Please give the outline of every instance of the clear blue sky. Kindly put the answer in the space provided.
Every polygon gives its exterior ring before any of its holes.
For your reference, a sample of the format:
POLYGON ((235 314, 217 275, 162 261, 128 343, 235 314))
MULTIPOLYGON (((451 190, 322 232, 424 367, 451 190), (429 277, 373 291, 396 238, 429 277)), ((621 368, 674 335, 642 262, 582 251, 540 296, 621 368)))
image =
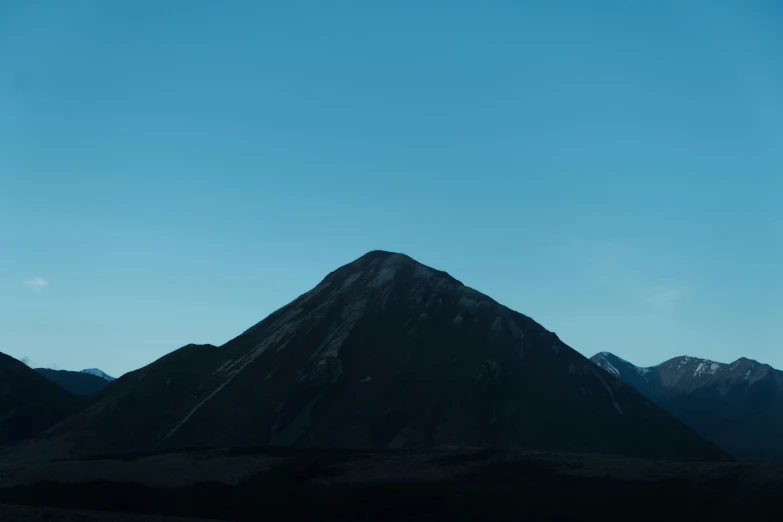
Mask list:
POLYGON ((75 369, 94 366, 121 375, 189 342, 221 344, 315 285, 326 273, 372 249, 402 251, 457 278, 538 321, 586 356, 605 349, 640 364, 653 364, 682 353, 728 362, 745 355, 783 368, 783 6, 778 0, 420 2, 310 1, 3 1, 0 5, 0 350, 39 366, 75 369))

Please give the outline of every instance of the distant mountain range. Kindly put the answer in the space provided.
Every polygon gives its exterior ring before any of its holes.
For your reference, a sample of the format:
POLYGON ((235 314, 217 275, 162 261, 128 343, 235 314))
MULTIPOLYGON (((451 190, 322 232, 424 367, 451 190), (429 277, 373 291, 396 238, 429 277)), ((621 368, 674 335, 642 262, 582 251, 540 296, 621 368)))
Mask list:
POLYGON ((59 385, 66 390, 77 395, 91 395, 105 388, 114 379, 99 370, 94 369, 78 371, 57 370, 42 368, 37 368, 35 371, 59 385))
POLYGON ((783 373, 768 365, 744 358, 728 364, 686 356, 674 358, 656 366, 639 367, 608 352, 604 352, 591 357, 593 362, 638 391, 643 395, 734 456, 741 459, 783 460, 783 373))
POLYGON ((721 460, 726 454, 617 378, 615 373, 598 368, 532 319, 507 308, 446 274, 400 254, 374 251, 328 275, 321 283, 223 346, 188 345, 139 370, 126 374, 89 398, 91 404, 79 414, 50 429, 45 436, 11 452, 17 458, 55 458, 209 446, 281 446, 341 448, 428 448, 440 446, 489 446, 497 448, 601 453, 671 459, 721 460))

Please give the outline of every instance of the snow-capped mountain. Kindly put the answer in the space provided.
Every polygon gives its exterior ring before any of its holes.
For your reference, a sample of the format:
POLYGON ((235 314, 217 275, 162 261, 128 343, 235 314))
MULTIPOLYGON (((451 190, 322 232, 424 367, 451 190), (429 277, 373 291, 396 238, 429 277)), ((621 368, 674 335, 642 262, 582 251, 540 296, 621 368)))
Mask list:
POLYGON ((188 345, 139 370, 130 373, 104 390, 87 410, 51 430, 41 447, 29 446, 30 452, 55 458, 55 451, 76 455, 131 452, 190 447, 276 445, 303 447, 362 448, 427 448, 439 446, 488 446, 501 448, 573 451, 681 459, 722 459, 724 453, 613 376, 606 374, 532 319, 507 308, 450 276, 401 254, 374 251, 329 274, 320 284, 219 348, 208 345, 188 345))
POLYGON ((96 368, 87 369, 81 370, 81 373, 90 374, 101 378, 107 381, 111 382, 117 379, 108 375, 102 371, 96 368))
POLYGON ((783 418, 783 373, 769 366, 744 357, 732 363, 724 363, 688 356, 677 357, 656 366, 646 368, 638 367, 608 352, 603 352, 591 357, 592 361, 674 415, 697 431, 739 458, 783 460, 783 418))

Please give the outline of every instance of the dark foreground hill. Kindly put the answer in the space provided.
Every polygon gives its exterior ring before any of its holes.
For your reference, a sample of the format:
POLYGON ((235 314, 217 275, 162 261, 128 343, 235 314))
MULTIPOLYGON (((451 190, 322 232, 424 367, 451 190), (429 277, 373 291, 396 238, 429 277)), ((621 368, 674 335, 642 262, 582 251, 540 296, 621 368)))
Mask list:
POLYGON ((677 357, 654 367, 641 368, 610 353, 601 353, 591 358, 594 362, 631 386, 705 437, 709 439, 737 458, 783 461, 783 373, 768 365, 744 358, 728 364, 691 357, 677 357))
POLYGON ((38 434, 76 412, 81 404, 77 398, 52 382, 38 374, 23 363, 7 355, 0 353, 0 446, 10 444, 38 434))
MULTIPOLYGON (((221 449, 129 456, 91 460, 50 462, 18 467, 0 466, 0 502, 57 508, 208 518, 237 521, 450 521, 635 521, 699 522, 782 520, 783 467, 756 463, 717 463, 656 461, 582 454, 523 453, 475 449, 425 451, 360 451, 269 448, 253 450, 221 449)), ((47 521, 80 519, 51 517, 47 521)), ((105 520, 115 520, 115 515, 107 513, 105 520)))
POLYGON ((330 274, 314 288, 221 347, 189 345, 122 377, 97 395, 89 408, 13 454, 15 458, 48 458, 211 446, 281 446, 339 448, 428 448, 440 446, 489 446, 507 449, 570 451, 681 459, 722 459, 725 454, 610 374, 598 368, 530 318, 509 309, 442 272, 423 265, 404 255, 374 251, 330 274))

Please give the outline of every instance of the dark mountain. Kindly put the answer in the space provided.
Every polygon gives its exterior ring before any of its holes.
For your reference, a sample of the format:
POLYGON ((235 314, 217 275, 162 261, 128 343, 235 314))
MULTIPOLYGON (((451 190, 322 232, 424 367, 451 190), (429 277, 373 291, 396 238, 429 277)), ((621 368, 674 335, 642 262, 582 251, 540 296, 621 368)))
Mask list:
POLYGON ((588 452, 680 459, 722 459, 725 454, 610 374, 596 367, 530 318, 509 309, 442 272, 420 264, 405 255, 374 251, 330 274, 314 288, 221 347, 191 344, 123 377, 98 394, 90 407, 49 433, 47 439, 24 449, 38 458, 195 447, 280 445, 297 447, 424 448, 439 446, 472 446, 588 452))
POLYGON ((693 429, 718 445, 737 458, 755 460, 783 460, 783 373, 765 364, 744 358, 728 364, 690 357, 678 357, 649 368, 640 368, 609 353, 600 353, 591 359, 599 366, 616 376, 671 413, 693 429))
POLYGON ((23 363, 7 355, 0 353, 0 446, 10 444, 38 434, 76 412, 80 405, 76 397, 40 375, 23 363))
POLYGON ((105 388, 111 381, 89 373, 41 368, 36 368, 36 372, 57 384, 66 390, 76 395, 91 395, 105 388))

